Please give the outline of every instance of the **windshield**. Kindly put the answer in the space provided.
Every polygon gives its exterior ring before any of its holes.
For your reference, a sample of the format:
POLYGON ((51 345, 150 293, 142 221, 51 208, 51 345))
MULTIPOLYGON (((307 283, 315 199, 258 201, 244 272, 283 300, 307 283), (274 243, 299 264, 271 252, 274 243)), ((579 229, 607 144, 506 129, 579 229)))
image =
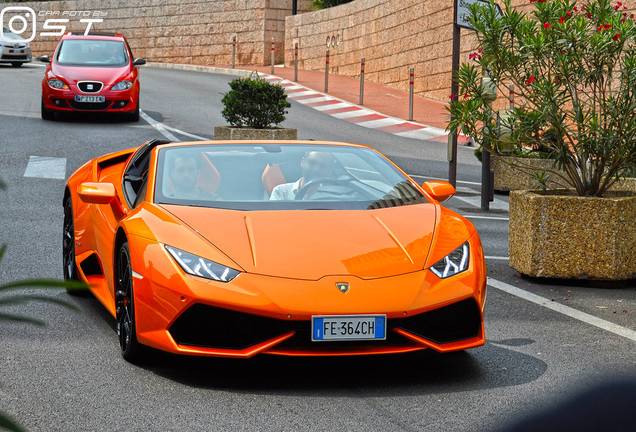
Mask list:
POLYGON ((371 209, 429 202, 415 185, 383 157, 372 149, 337 145, 261 144, 256 144, 198 145, 163 148, 159 150, 154 199, 156 203, 198 206, 242 210, 324 209, 371 209))
POLYGON ((128 57, 126 48, 124 43, 120 41, 92 39, 85 39, 81 40, 64 40, 61 44, 56 57, 57 63, 61 65, 84 66, 125 66, 128 62, 128 57))
POLYGON ((3 34, 2 35, 5 39, 18 40, 23 40, 21 37, 11 32, 8 28, 3 26, 2 29, 3 34))

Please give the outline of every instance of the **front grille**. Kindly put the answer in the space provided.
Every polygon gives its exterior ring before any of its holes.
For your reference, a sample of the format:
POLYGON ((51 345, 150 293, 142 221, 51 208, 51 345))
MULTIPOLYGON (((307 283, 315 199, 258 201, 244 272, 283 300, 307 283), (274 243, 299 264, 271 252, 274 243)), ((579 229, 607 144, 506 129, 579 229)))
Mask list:
POLYGON ((78 102, 74 100, 70 100, 68 101, 72 108, 79 110, 103 110, 108 108, 111 103, 112 102, 107 100, 104 102, 98 102, 92 103, 82 102, 78 102))
POLYGON ((184 312, 172 325, 169 330, 174 340, 181 345, 234 349, 239 350, 262 342, 283 334, 306 323, 298 321, 285 321, 213 307, 197 303, 184 312))
POLYGON ((240 350, 268 340, 294 330, 295 335, 279 344, 279 348, 330 348, 339 347, 348 348, 358 346, 392 346, 403 345, 408 340, 390 330, 400 328, 436 343, 441 344, 478 337, 481 327, 481 316, 476 302, 471 298, 457 303, 407 318, 388 319, 387 340, 369 341, 337 341, 311 342, 311 321, 280 320, 199 304, 195 304, 187 310, 174 322, 169 331, 177 344, 181 345, 240 350))
POLYGON ((437 309, 410 317, 392 320, 390 324, 393 328, 397 327, 439 344, 448 343, 473 338, 478 336, 481 329, 481 315, 477 303, 471 298, 437 309))
POLYGON ((84 82, 79 82, 77 83, 78 87, 82 92, 89 93, 95 93, 99 92, 102 88, 103 87, 103 83, 99 82, 94 82, 86 81, 84 82))

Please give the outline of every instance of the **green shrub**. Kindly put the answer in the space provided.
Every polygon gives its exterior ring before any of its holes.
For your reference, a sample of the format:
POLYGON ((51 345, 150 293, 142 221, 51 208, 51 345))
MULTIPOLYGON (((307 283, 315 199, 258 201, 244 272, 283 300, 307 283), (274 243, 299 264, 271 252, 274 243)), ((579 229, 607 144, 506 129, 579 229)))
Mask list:
POLYGON ((351 2, 353 0, 313 0, 311 7, 312 10, 315 10, 328 8, 332 7, 351 2))
POLYGON ((241 127, 245 125, 252 128, 262 129, 277 125, 283 122, 287 113, 286 109, 291 106, 282 86, 270 83, 261 78, 251 76, 247 78, 238 78, 229 83, 231 90, 225 94, 222 100, 224 107, 221 113, 228 123, 233 126, 241 127))

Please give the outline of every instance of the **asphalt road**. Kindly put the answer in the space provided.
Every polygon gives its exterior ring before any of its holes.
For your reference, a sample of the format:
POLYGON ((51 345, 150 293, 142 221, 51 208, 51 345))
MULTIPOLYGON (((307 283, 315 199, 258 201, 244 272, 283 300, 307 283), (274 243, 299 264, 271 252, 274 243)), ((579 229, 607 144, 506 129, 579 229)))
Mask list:
MULTIPOLYGON (((571 317, 491 286, 486 307, 486 346, 458 354, 423 353, 390 357, 301 359, 264 356, 244 361, 188 358, 160 355, 143 367, 130 365, 120 357, 112 316, 91 296, 75 298, 57 290, 44 294, 69 301, 81 308, 78 313, 45 302, 0 309, 47 320, 47 328, 0 322, 0 410, 9 413, 29 430, 42 431, 303 430, 402 430, 477 431, 496 430, 524 414, 532 414, 567 398, 579 390, 617 376, 636 375, 636 341, 589 324, 583 315, 571 317)), ((147 122, 129 123, 110 118, 71 116, 50 123, 39 118, 41 66, 29 65, 19 69, 0 66, 0 176, 9 188, 0 194, 0 241, 9 247, 0 267, 0 283, 22 278, 61 278, 61 248, 63 179, 24 177, 31 155, 65 159, 63 177, 67 177, 87 160, 106 153, 135 146, 162 135, 147 122)), ((519 278, 507 264, 507 196, 497 195, 492 212, 480 213, 478 190, 480 167, 469 148, 460 148, 459 193, 447 205, 472 219, 483 240, 490 278, 547 298, 547 303, 562 304, 630 330, 636 326, 636 286, 606 287, 563 285, 519 278)), ((220 99, 232 77, 211 74, 143 68, 141 109, 156 122, 201 137, 212 137, 214 125, 223 125, 220 99)), ((366 143, 388 155, 418 181, 447 176, 446 145, 418 141, 361 128, 293 102, 285 126, 299 128, 299 137, 366 143)), ((181 140, 188 138, 172 131, 181 140)))

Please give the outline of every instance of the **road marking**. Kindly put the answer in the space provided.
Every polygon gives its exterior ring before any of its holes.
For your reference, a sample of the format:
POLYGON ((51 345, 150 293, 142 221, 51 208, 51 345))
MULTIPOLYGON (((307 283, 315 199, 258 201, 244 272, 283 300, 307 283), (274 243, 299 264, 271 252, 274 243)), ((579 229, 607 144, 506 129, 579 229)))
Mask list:
POLYGON ((163 124, 153 119, 140 109, 140 116, 148 123, 165 137, 172 142, 177 142, 181 141, 175 136, 169 132, 163 124))
POLYGON ((24 173, 24 177, 46 178, 53 179, 65 179, 66 167, 66 158, 47 157, 39 156, 30 156, 26 169, 24 173))
POLYGON ((164 128, 173 132, 192 138, 199 140, 206 141, 212 140, 212 138, 208 138, 189 133, 173 127, 163 124, 164 128))
MULTIPOLYGON (((448 181, 448 179, 442 178, 431 177, 427 176, 412 174, 407 174, 411 177, 417 177, 432 180, 437 180, 448 181)), ((481 183, 477 182, 468 181, 456 180, 457 183, 461 183, 481 186, 481 183)))
POLYGON ((509 284, 491 278, 487 278, 487 284, 494 288, 552 310, 593 326, 597 327, 636 342, 636 331, 627 328, 586 313, 570 307, 529 292, 509 284))
POLYGON ((485 259, 488 260, 509 260, 509 257, 490 256, 485 256, 485 259))
MULTIPOLYGON (((467 197, 462 197, 455 195, 452 197, 475 207, 481 207, 481 196, 467 197)), ((509 210, 509 203, 505 201, 495 198, 495 200, 489 204, 489 208, 495 210, 502 210, 508 212, 509 210)))
POLYGON ((477 219, 496 220, 509 221, 509 218, 505 217, 488 216, 476 215, 466 214, 462 214, 463 217, 470 219, 477 219))

